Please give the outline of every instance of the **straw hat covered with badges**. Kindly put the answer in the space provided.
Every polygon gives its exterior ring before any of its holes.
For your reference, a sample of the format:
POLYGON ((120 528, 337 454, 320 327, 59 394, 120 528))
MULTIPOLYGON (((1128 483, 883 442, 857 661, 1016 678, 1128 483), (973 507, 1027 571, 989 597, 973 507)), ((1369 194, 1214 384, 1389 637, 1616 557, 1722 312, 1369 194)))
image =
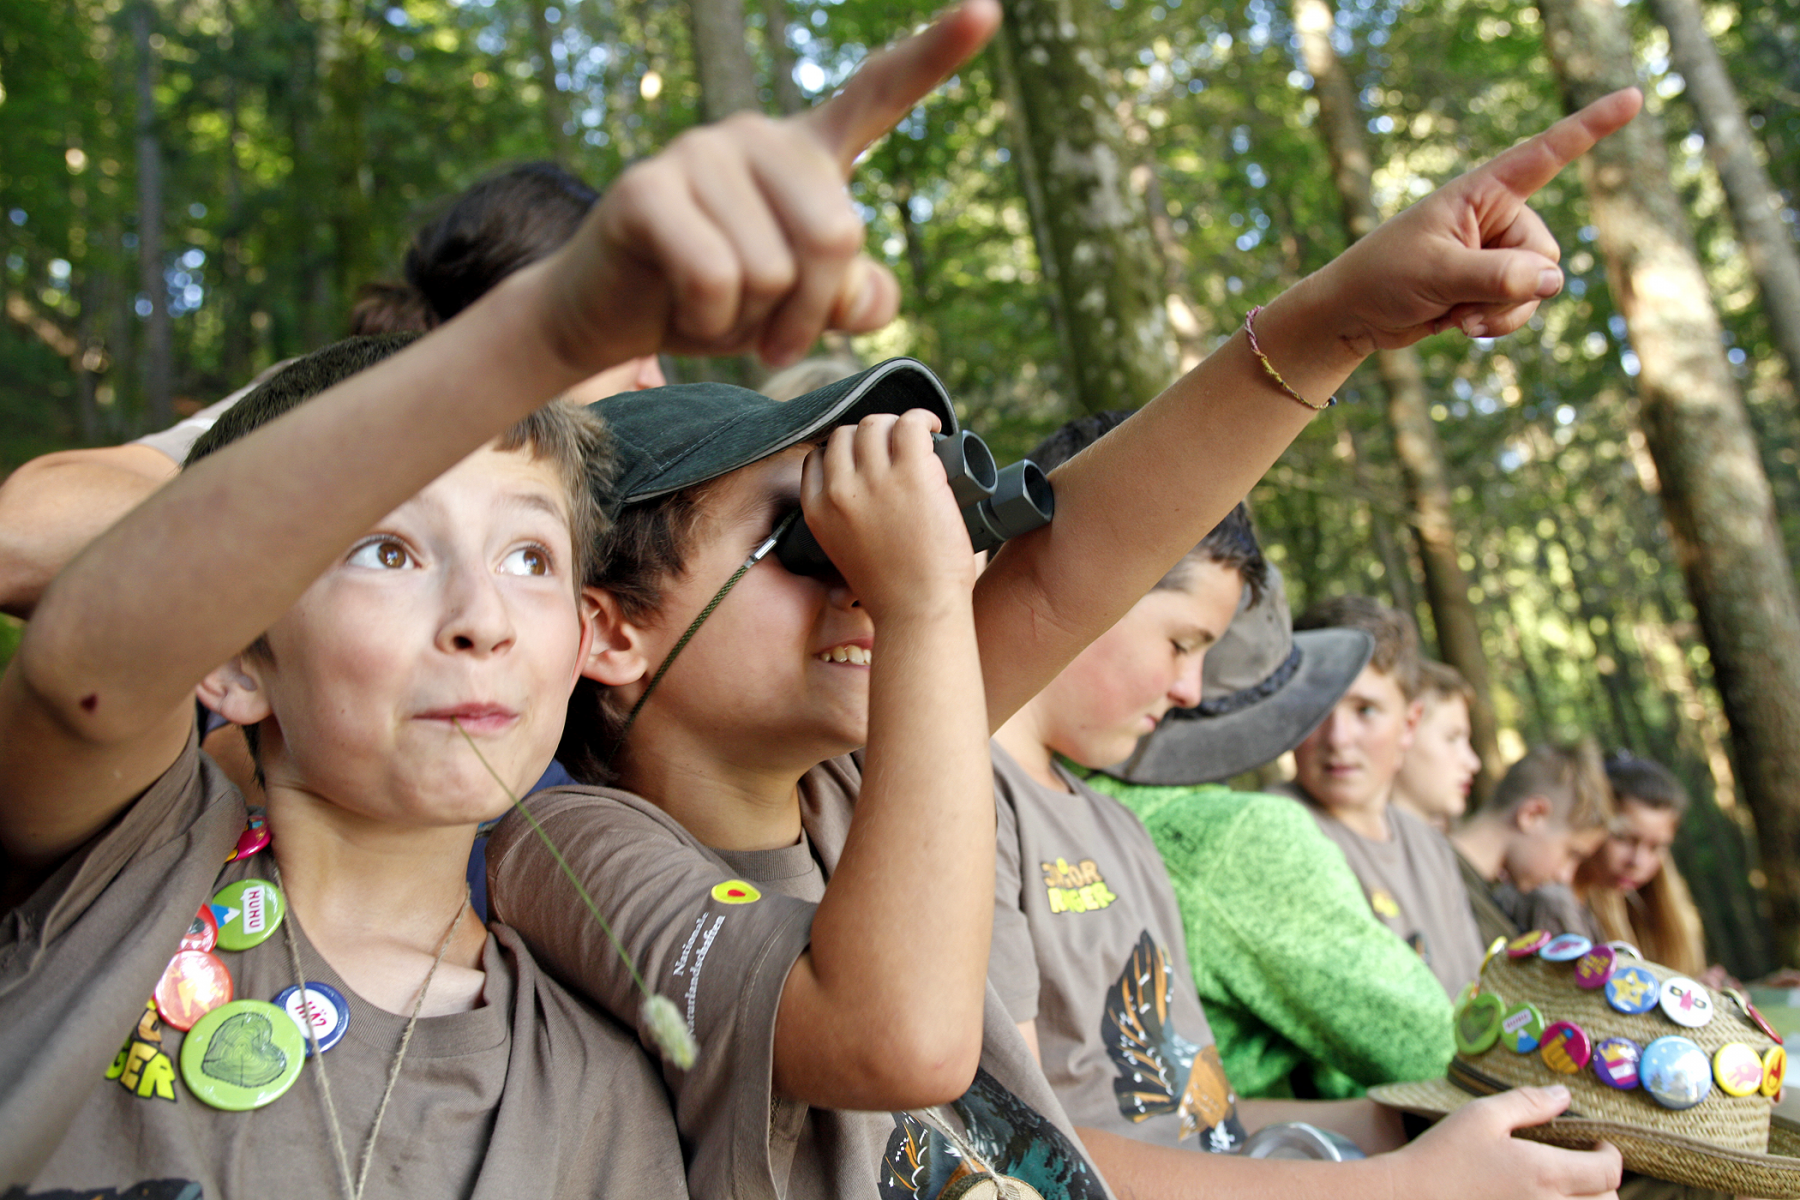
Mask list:
POLYGON ((1620 1148, 1626 1169, 1676 1183, 1758 1197, 1800 1199, 1800 1127, 1772 1113, 1785 1068, 1785 1050, 1775 1032, 1744 996, 1718 993, 1659 964, 1642 960, 1626 942, 1595 946, 1579 935, 1533 932, 1508 941, 1495 941, 1477 980, 1466 987, 1453 1012, 1458 1053, 1445 1079, 1376 1086, 1368 1094, 1383 1105, 1438 1117, 1479 1096, 1523 1086, 1566 1085, 1572 1096, 1567 1113, 1544 1125, 1520 1129, 1516 1135, 1575 1149, 1606 1140, 1620 1148))

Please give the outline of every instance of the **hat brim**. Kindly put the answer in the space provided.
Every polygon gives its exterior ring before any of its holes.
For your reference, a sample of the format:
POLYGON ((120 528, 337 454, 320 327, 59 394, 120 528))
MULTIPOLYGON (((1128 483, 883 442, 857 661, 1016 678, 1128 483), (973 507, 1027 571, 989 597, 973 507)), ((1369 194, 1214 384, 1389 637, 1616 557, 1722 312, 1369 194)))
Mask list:
MULTIPOLYGON (((1757 1154, 1620 1122, 1563 1116, 1540 1125, 1516 1129, 1515 1136, 1572 1149, 1585 1149, 1604 1139, 1619 1148, 1626 1169, 1671 1182, 1769 1200, 1800 1200, 1800 1126, 1781 1116, 1772 1117, 1769 1153, 1757 1154)), ((1369 1098, 1388 1107, 1430 1118, 1443 1117, 1477 1098, 1448 1080, 1440 1079, 1378 1085, 1367 1089, 1369 1098)))
POLYGON ((1374 640, 1364 631, 1346 628, 1325 628, 1294 633, 1294 646, 1301 658, 1288 682, 1255 703, 1226 714, 1205 717, 1192 709, 1171 710, 1151 733, 1143 737, 1131 758, 1104 770, 1105 774, 1137 785, 1188 786, 1221 781, 1266 764, 1300 743, 1319 725, 1369 661, 1374 640))

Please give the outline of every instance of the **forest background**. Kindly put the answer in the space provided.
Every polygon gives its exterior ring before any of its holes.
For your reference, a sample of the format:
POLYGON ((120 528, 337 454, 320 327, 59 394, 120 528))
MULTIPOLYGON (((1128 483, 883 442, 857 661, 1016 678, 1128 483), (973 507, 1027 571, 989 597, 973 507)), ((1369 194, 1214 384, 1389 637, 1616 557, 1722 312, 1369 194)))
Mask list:
MULTIPOLYGON (((1793 379, 1800 305, 1767 264, 1793 251, 1800 170, 1800 0, 1699 4, 1692 0, 1290 0, 1009 0, 1006 34, 870 154, 851 186, 875 253, 893 264, 907 290, 902 319, 883 333, 830 348, 866 361, 912 353, 939 371, 972 426, 1009 462, 1058 423, 1085 410, 1136 406, 1233 331, 1246 311, 1325 262, 1372 222, 1553 119, 1602 81, 1642 80, 1651 116, 1625 157, 1550 185, 1537 205, 1564 246, 1567 288, 1517 335, 1495 342, 1445 334, 1364 368, 1259 486, 1250 503, 1296 609, 1336 591, 1366 591, 1417 615, 1429 647, 1476 679, 1485 785, 1530 742, 1585 735, 1669 762, 1697 797, 1675 851, 1703 906, 1712 953, 1746 979, 1800 954, 1800 636, 1791 563, 1800 544, 1800 413, 1793 379), (1637 185, 1692 266, 1691 286, 1655 287, 1633 272, 1634 235, 1617 202, 1637 185), (1763 557, 1764 576, 1743 576, 1705 513, 1723 513, 1763 557), (1746 160, 1772 190, 1748 202, 1729 185, 1746 160), (1723 81, 1731 123, 1695 103, 1723 81), (1730 478, 1694 476, 1683 446, 1730 478)), ((396 274, 409 232, 450 194, 499 166, 553 157, 598 185, 694 123, 744 108, 792 112, 830 92, 866 52, 927 10, 863 0, 0 0, 0 473, 51 449, 123 441, 211 403, 268 365, 339 337, 359 285, 396 274)), ((673 373, 758 382, 757 364, 682 362, 673 373)), ((0 618, 0 659, 19 633, 0 618)))

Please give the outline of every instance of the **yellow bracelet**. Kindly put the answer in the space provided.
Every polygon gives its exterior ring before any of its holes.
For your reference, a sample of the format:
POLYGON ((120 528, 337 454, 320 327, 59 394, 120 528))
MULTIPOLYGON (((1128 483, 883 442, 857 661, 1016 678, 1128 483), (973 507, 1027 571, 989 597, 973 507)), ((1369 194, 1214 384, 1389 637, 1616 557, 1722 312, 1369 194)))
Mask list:
POLYGON ((1315 412, 1321 412, 1337 403, 1335 394, 1323 404, 1314 404, 1302 396, 1286 382, 1259 345, 1253 323, 1254 319, 1265 307, 1258 304, 1247 313, 1243 327, 1247 335, 1249 346, 1265 372, 1285 394, 1304 407, 1315 412))

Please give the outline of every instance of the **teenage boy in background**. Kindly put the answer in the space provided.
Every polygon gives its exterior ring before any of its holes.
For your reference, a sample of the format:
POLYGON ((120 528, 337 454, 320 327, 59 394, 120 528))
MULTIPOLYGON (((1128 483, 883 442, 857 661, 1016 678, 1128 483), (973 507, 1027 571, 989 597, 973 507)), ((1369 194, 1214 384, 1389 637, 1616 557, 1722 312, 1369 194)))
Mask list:
POLYGON ((1484 942, 1522 932, 1515 919, 1521 908, 1519 896, 1553 884, 1566 890, 1582 862, 1604 842, 1614 811, 1611 790, 1598 752, 1590 743, 1571 746, 1539 745, 1510 767, 1488 802, 1466 819, 1451 836, 1470 903, 1476 915, 1484 942))
POLYGON ((1338 845, 1360 882, 1376 916, 1425 960, 1451 997, 1479 971, 1482 949, 1452 849, 1446 839, 1415 816, 1392 805, 1394 782, 1420 716, 1418 633, 1411 619, 1400 611, 1366 597, 1350 595, 1315 603, 1294 623, 1297 630, 1331 627, 1360 628, 1376 642, 1371 659, 1321 724, 1294 749, 1296 778, 1273 789, 1301 800, 1326 836, 1338 845))
POLYGON ((682 1161, 663 1088, 630 1040, 544 976, 512 932, 472 919, 463 872, 475 830, 539 775, 555 747, 591 633, 579 592, 608 463, 586 411, 545 402, 603 368, 658 351, 798 356, 827 323, 856 331, 884 324, 897 307, 892 276, 866 259, 841 186, 852 159, 966 55, 968 39, 939 27, 806 117, 778 122, 747 118, 691 132, 623 177, 569 245, 498 286, 437 336, 345 343, 289 367, 208 434, 215 449, 100 537, 50 585, 0 683, 0 840, 11 880, 29 872, 41 882, 0 928, 0 1187, 87 1195, 358 1196, 371 1171, 383 1196, 681 1195, 682 1161), (258 822, 195 746, 195 686, 217 712, 256 731, 269 808, 258 822), (272 998, 294 986, 297 1010, 319 1012, 317 1043, 272 998))
POLYGON ((1470 712, 1474 697, 1473 689, 1453 666, 1426 659, 1420 663, 1421 714, 1395 780, 1392 804, 1420 818, 1445 836, 1466 810, 1469 794, 1482 762, 1471 744, 1472 729, 1470 712))

